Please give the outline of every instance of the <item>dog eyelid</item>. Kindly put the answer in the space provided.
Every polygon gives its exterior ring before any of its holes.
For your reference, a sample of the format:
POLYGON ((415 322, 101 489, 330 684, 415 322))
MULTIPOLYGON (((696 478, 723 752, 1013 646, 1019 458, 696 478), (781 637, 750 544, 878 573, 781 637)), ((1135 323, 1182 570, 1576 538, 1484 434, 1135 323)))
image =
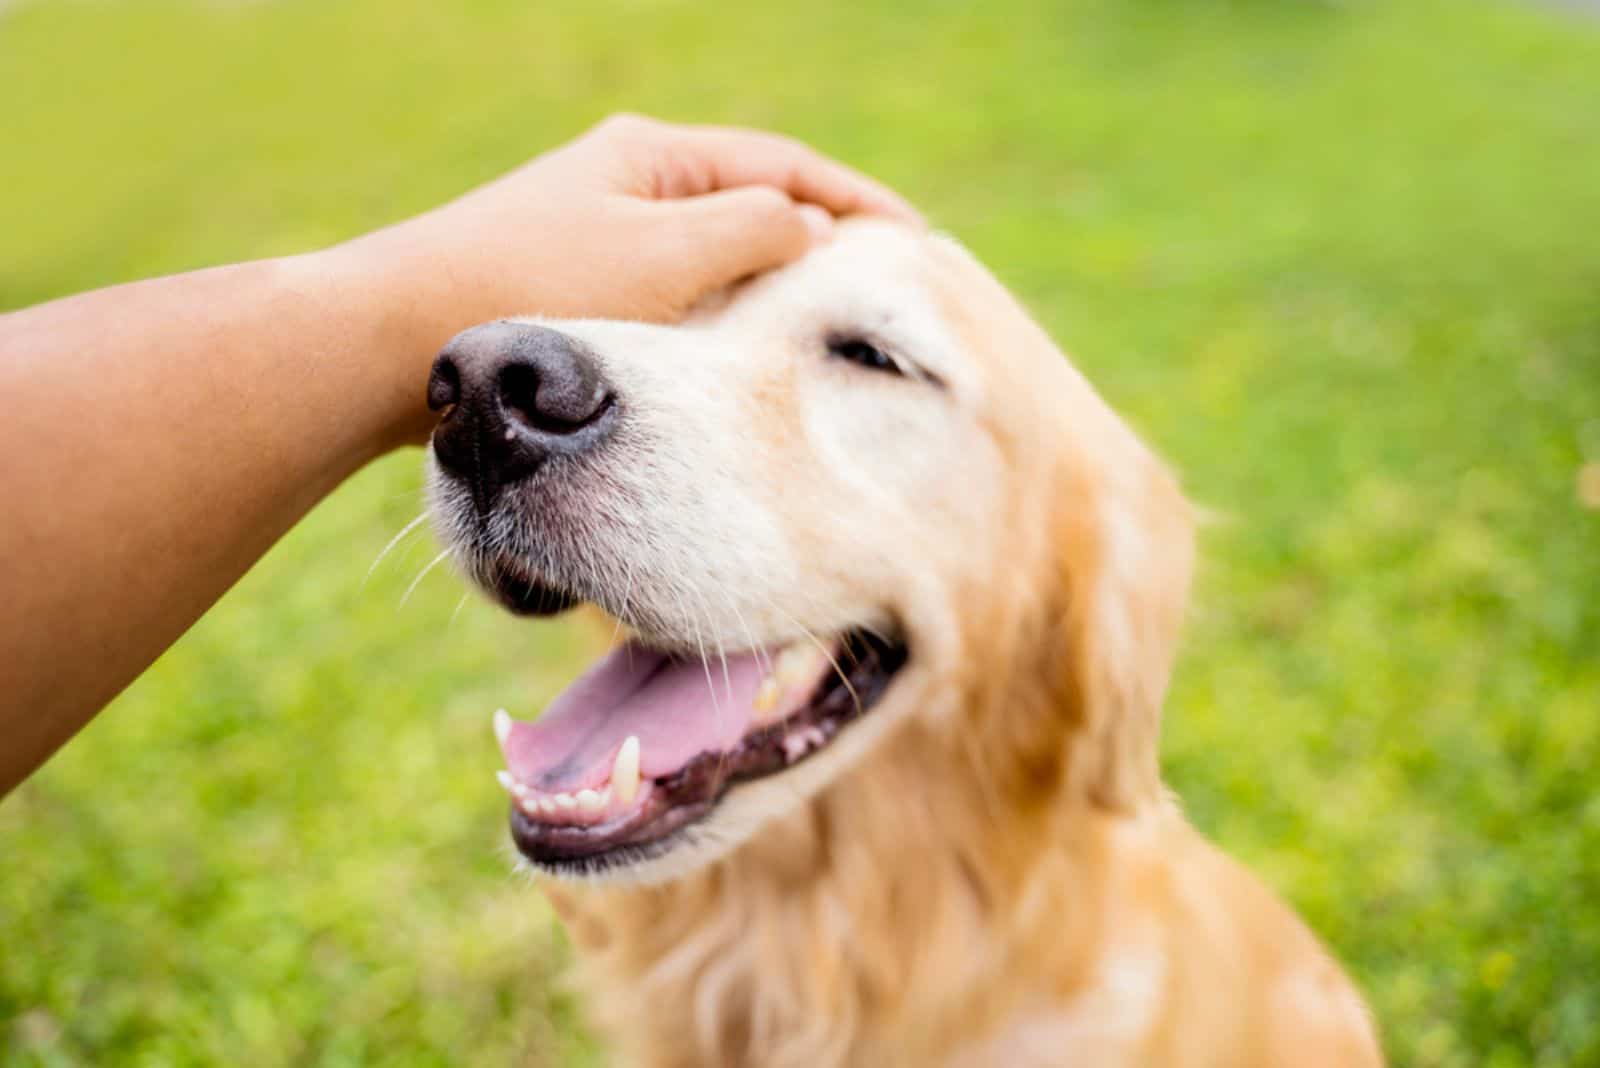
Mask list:
POLYGON ((942 387, 944 383, 924 368, 901 355, 892 347, 862 334, 835 331, 826 337, 826 349, 831 356, 855 363, 869 370, 879 371, 942 387))

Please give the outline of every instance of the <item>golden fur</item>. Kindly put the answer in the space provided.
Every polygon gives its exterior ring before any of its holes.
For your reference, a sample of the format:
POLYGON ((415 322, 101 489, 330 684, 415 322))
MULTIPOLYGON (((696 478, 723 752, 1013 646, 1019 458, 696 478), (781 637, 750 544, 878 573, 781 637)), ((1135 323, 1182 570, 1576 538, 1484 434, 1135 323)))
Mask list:
POLYGON ((1294 914, 1190 828, 1158 780, 1159 717, 1187 595, 1193 550, 1192 514, 1175 481, 971 257, 943 243, 927 252, 923 284, 962 345, 981 354, 989 401, 979 415, 1002 457, 1003 549, 944 586, 963 602, 960 629, 896 700, 951 705, 956 716, 904 715, 891 734, 809 800, 774 819, 735 852, 663 885, 547 885, 577 947, 590 1017, 622 1065, 822 1068, 829 1065, 1366 1066, 1382 1059, 1361 998, 1294 914))

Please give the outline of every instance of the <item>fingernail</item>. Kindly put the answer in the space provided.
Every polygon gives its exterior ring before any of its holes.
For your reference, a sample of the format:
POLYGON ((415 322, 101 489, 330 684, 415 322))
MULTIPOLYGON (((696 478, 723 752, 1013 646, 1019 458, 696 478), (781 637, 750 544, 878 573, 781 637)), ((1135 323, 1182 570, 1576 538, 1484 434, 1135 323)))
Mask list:
POLYGON ((819 206, 808 204, 799 204, 798 209, 810 235, 812 246, 819 245, 832 239, 834 228, 834 220, 831 214, 819 206))

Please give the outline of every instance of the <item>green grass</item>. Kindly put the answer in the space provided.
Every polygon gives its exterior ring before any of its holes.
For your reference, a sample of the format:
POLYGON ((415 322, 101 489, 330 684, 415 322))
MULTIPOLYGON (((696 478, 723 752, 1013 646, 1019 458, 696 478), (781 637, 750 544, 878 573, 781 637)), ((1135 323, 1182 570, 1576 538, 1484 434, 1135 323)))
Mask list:
MULTIPOLYGON (((1600 521, 1574 491, 1581 465, 1600 462, 1600 29, 1550 13, 1469 3, 1138 2, 701 5, 640 0, 606 12, 583 5, 277 2, 20 4, 0 18, 0 308, 156 272, 315 247, 426 207, 623 107, 672 117, 769 125, 800 135, 899 185, 1018 290, 1116 404, 1184 471, 1193 494, 1224 517, 1205 534, 1203 572, 1168 717, 1166 772, 1198 824, 1282 891, 1324 935, 1369 993, 1399 1065, 1600 1065, 1600 521)), ((509 622, 439 569, 401 596, 435 548, 421 535, 362 577, 387 538, 419 511, 419 454, 377 463, 320 508, 109 712, 0 809, 0 1054, 15 1064, 583 1064, 594 1058, 558 980, 565 943, 538 896, 511 874, 487 712, 504 702, 527 715, 572 672, 582 653, 574 632, 509 622)))

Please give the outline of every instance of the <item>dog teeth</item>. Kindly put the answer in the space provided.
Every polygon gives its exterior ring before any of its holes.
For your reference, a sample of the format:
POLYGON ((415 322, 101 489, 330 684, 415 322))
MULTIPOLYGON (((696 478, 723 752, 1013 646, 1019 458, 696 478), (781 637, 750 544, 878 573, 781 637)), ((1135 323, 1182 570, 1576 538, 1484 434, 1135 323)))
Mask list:
POLYGON ((505 709, 501 708, 494 712, 492 720, 494 733, 498 743, 503 749, 513 725, 513 720, 505 709))
POLYGON ((506 769, 495 773, 501 786, 515 797, 522 811, 529 816, 561 824, 589 825, 622 815, 639 796, 644 782, 640 773, 641 745, 637 736, 629 736, 618 750, 612 766, 610 780, 599 785, 570 792, 546 793, 520 781, 506 769))
POLYGON ((767 716, 779 708, 786 694, 813 681, 828 662, 826 653, 815 645, 805 642, 796 642, 780 650, 773 659, 767 675, 761 682, 752 701, 752 708, 758 716, 767 716))
POLYGON ((611 776, 611 787, 620 803, 630 804, 636 796, 639 784, 640 764, 640 745, 638 737, 630 734, 616 754, 611 776))
POLYGON ((828 741, 827 733, 820 727, 813 725, 789 734, 783 738, 782 743, 787 761, 792 763, 826 745, 828 741))
POLYGON ((774 674, 783 688, 788 688, 808 681, 819 672, 826 658, 820 649, 808 643, 795 643, 784 648, 778 655, 774 664, 774 674))
POLYGON ((518 781, 507 770, 501 770, 496 773, 497 780, 503 789, 520 800, 525 800, 531 796, 532 792, 529 787, 518 781))

